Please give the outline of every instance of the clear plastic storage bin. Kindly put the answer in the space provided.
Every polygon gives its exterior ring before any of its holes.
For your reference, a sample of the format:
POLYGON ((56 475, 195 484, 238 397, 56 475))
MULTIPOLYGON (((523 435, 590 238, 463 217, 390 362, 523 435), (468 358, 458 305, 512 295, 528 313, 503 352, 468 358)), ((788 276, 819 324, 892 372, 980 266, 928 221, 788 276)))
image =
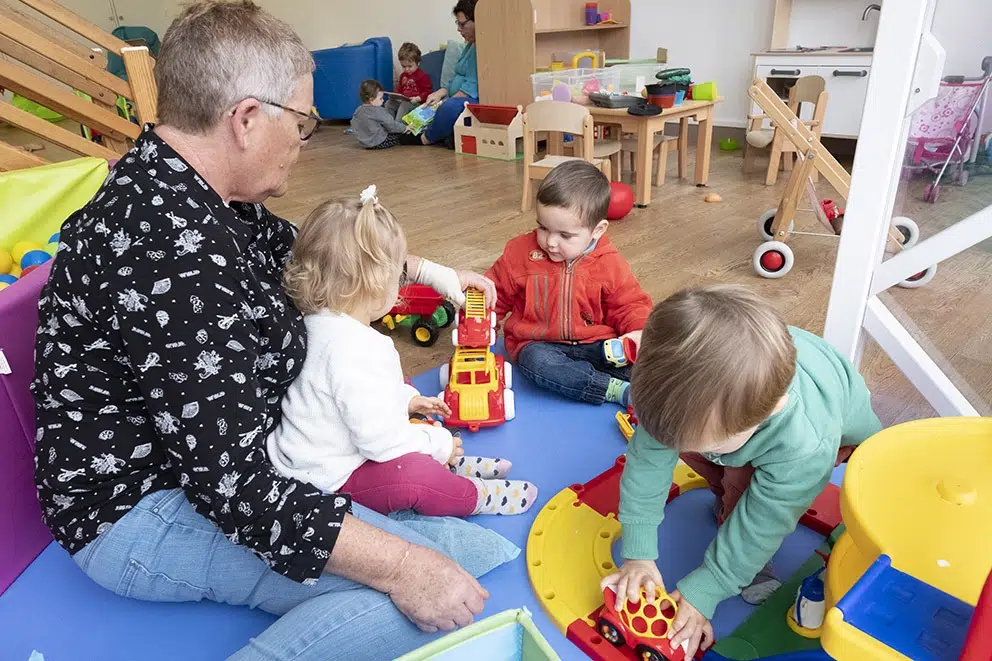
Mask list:
POLYGON ((532 86, 535 100, 551 99, 553 88, 559 84, 567 85, 573 102, 584 104, 588 104, 588 95, 592 92, 614 92, 618 90, 618 78, 616 72, 611 68, 601 69, 566 69, 532 74, 532 86))
POLYGON ((637 63, 617 65, 610 67, 606 70, 614 72, 619 92, 639 95, 645 84, 657 83, 655 74, 672 66, 664 63, 637 63))

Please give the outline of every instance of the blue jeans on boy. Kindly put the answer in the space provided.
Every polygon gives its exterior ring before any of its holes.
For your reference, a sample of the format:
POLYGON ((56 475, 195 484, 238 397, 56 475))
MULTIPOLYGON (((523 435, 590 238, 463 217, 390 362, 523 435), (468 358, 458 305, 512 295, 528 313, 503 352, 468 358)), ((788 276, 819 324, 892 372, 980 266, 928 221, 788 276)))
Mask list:
POLYGON ((447 97, 437 109, 431 124, 427 127, 425 134, 429 143, 433 144, 453 135, 455 123, 462 112, 466 103, 478 104, 479 100, 471 97, 456 97, 447 97))
POLYGON ((630 382, 631 366, 617 367, 605 360, 602 341, 586 344, 568 344, 533 342, 524 346, 517 357, 517 367, 521 372, 540 386, 574 400, 597 404, 604 403, 610 379, 615 378, 630 382))
MULTIPOLYGON (((282 617, 229 658, 238 661, 270 661, 344 659, 359 661, 394 658, 423 645, 442 634, 423 633, 395 608, 388 596, 344 578, 324 573, 314 586, 304 586, 270 570, 262 560, 242 546, 231 543, 214 524, 194 510, 180 488, 150 493, 114 526, 72 557, 93 581, 121 596, 151 601, 178 602, 207 600, 256 608, 282 617)), ((418 533, 417 529, 430 536, 445 520, 434 516, 421 527, 416 519, 401 523, 354 504, 353 515, 379 529, 453 556, 447 529, 438 531, 439 544, 418 533)), ((470 573, 478 576, 492 568, 471 548, 455 559, 470 573)))

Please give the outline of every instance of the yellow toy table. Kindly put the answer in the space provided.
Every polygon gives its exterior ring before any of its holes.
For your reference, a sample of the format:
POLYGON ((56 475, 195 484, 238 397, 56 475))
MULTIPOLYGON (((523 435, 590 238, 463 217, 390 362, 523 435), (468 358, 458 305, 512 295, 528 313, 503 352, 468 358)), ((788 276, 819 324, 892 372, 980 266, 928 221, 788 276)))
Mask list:
MULTIPOLYGON (((892 567, 973 607, 992 566, 992 418, 942 418, 902 424, 883 431, 866 441, 854 454, 848 466, 841 495, 841 508, 846 529, 832 551, 826 578, 827 607, 834 606, 881 554, 890 557, 892 567)), ((836 659, 907 659, 844 621, 844 615, 836 608, 829 610, 823 629, 823 648, 836 659)))

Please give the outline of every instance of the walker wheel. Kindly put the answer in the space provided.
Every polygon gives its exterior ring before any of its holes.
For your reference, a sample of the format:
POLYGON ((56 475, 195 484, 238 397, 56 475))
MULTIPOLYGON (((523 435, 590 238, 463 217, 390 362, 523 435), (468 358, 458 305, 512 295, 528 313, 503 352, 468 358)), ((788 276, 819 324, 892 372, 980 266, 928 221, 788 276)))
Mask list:
MULTIPOLYGON (((772 227, 777 212, 777 208, 766 210, 760 217, 757 226, 759 238, 765 241, 770 241, 776 239, 772 232, 772 227)), ((789 227, 786 234, 791 234, 794 229, 794 221, 790 221, 789 227)))
POLYGON ((936 263, 920 272, 907 278, 897 285, 903 288, 918 288, 924 286, 934 278, 937 266, 936 263))
POLYGON ((756 273, 765 278, 774 279, 782 277, 790 271, 794 264, 794 256, 790 247, 785 243, 778 241, 767 241, 757 247, 753 255, 752 263, 756 273))
POLYGON ((919 239, 919 227, 912 219, 902 216, 892 218, 891 225, 899 231, 903 239, 901 245, 903 249, 908 249, 917 243, 919 239))
POLYGON ((928 184, 925 190, 924 197, 924 201, 932 203, 936 202, 939 196, 940 187, 939 184, 928 184))

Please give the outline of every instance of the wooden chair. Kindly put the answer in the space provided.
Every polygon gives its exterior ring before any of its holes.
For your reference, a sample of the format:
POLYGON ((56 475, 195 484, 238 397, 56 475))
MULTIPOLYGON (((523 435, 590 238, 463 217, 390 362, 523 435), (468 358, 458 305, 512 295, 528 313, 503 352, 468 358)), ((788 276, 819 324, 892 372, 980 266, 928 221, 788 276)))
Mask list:
MULTIPOLYGON (((157 90, 153 75, 154 61, 146 47, 133 47, 66 9, 53 0, 0 0, 0 54, 0 85, 65 117, 100 133, 102 144, 88 140, 76 132, 45 120, 0 99, 0 120, 79 155, 115 159, 124 154, 141 131, 141 127, 118 114, 116 106, 119 96, 132 101, 140 123, 155 122, 157 112, 157 90), (106 52, 112 52, 122 57, 128 76, 127 82, 106 71, 106 52), (26 7, 62 27, 52 27, 36 17, 26 7), (77 95, 73 90, 85 94, 89 99, 77 95)), ((42 157, 0 140, 0 171, 30 167, 47 163, 42 157)))
MULTIPOLYGON (((766 177, 766 185, 775 185, 780 167, 788 171, 792 171, 793 153, 799 151, 792 141, 788 140, 781 128, 762 128, 763 121, 770 118, 766 114, 748 115, 749 125, 746 138, 743 167, 746 173, 753 163, 757 149, 769 148, 769 162, 766 177)), ((798 79, 789 92, 788 107, 797 117, 801 117, 802 103, 813 103, 812 118, 808 120, 798 120, 808 127, 818 140, 821 136, 828 98, 824 79, 819 76, 808 76, 798 79)), ((818 172, 814 169, 811 174, 815 183, 818 179, 818 172)))
MULTIPOLYGON (((654 186, 663 186, 665 179, 668 154, 673 152, 679 154, 685 148, 682 137, 668 136, 663 133, 654 134, 653 156, 656 166, 654 186)), ((632 172, 636 171, 635 161, 636 157, 637 141, 636 137, 625 137, 622 141, 622 152, 629 154, 629 162, 632 172)), ((686 177, 686 160, 680 156, 678 160, 678 175, 680 179, 686 177)))
MULTIPOLYGON (((524 171, 522 202, 521 207, 522 211, 528 211, 533 205, 532 180, 541 180, 556 166, 570 160, 584 160, 591 163, 601 170, 607 177, 611 177, 612 171, 610 159, 594 157, 595 145, 593 127, 593 119, 586 107, 568 102, 542 101, 529 104, 523 112, 524 171), (577 140, 576 149, 580 151, 580 156, 567 156, 549 153, 539 160, 535 160, 537 145, 536 133, 547 132, 551 135, 565 133, 575 136, 577 140)), ((549 136, 549 152, 553 151, 551 143, 553 138, 549 136)))

